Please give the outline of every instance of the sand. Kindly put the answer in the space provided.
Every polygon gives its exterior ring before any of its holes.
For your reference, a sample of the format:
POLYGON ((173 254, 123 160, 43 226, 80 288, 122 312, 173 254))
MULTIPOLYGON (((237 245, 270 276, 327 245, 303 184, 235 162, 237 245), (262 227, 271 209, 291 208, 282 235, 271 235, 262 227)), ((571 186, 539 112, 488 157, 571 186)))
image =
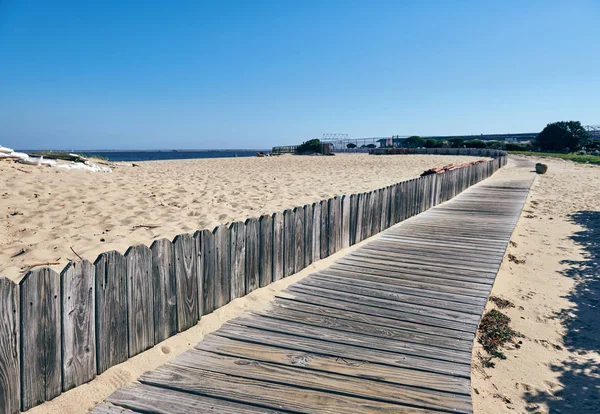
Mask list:
POLYGON ((433 155, 371 156, 364 154, 348 154, 331 157, 312 157, 286 156, 266 158, 232 158, 139 162, 137 167, 119 165, 110 173, 64 170, 15 164, 5 160, 0 162, 0 213, 3 218, 0 233, 0 275, 16 280, 23 276, 27 266, 40 263, 59 263, 52 267, 60 272, 68 261, 77 259, 76 254, 93 262, 100 253, 111 250, 123 252, 131 245, 141 243, 149 245, 156 239, 164 237, 171 239, 178 234, 214 227, 218 225, 280 211, 338 195, 368 191, 414 177, 429 168, 470 161, 477 158, 433 155), (137 227, 145 225, 159 227, 153 228, 137 227))
MULTIPOLYGON (((512 328, 525 335, 519 349, 512 345, 507 347, 505 360, 495 359, 496 368, 483 369, 475 357, 473 361, 472 391, 475 413, 596 413, 600 412, 600 237, 600 167, 576 164, 568 161, 543 159, 549 167, 548 174, 537 176, 506 253, 526 262, 518 265, 505 257, 491 294, 513 301, 515 307, 501 311, 512 318, 512 328)), ((474 355, 481 349, 479 343, 475 343, 474 355)), ((511 174, 510 168, 496 174, 511 174)), ((495 307, 489 302, 488 310, 495 307)))

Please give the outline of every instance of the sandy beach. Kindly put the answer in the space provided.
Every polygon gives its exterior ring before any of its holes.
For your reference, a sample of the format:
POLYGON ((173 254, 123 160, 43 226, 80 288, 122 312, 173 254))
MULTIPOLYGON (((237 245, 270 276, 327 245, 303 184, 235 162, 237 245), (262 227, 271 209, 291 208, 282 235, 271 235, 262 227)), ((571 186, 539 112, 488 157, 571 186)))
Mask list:
POLYGON ((338 195, 368 191, 418 176, 425 169, 474 160, 474 157, 419 155, 378 157, 365 154, 349 154, 330 157, 312 157, 286 156, 266 158, 229 158, 141 162, 136 166, 116 166, 110 174, 21 165, 6 161, 0 162, 0 211, 3 217, 0 239, 0 275, 15 279, 22 276, 27 266, 40 263, 59 263, 51 267, 60 272, 68 261, 77 259, 75 253, 93 262, 100 253, 111 250, 123 252, 131 245, 141 243, 149 245, 156 239, 207 228, 211 229, 218 225, 280 211, 338 195))
MULTIPOLYGON (((550 166, 547 174, 537 176, 513 236, 491 295, 512 301, 514 307, 500 310, 511 318, 511 327, 525 336, 520 343, 510 344, 505 351, 507 360, 494 359, 495 368, 482 368, 476 355, 481 349, 480 343, 475 342, 472 376, 472 395, 476 413, 595 413, 600 412, 600 310, 598 297, 600 290, 600 207, 600 167, 552 159, 535 159, 550 166), (517 260, 508 260, 508 254, 513 255, 517 260)), ((511 174, 510 169, 505 169, 496 174, 511 174)), ((488 303, 488 310, 496 307, 492 303, 488 303)))

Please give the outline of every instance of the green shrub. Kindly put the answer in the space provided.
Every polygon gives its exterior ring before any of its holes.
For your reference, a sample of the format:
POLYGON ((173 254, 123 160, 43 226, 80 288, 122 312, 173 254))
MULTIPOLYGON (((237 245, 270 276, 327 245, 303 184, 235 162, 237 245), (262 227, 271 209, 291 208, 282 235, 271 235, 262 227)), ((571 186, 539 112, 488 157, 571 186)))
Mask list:
POLYGON ((320 141, 319 139, 313 139, 308 141, 307 141, 298 146, 296 150, 297 153, 319 153, 321 152, 320 141))
POLYGON ((456 138, 452 138, 448 140, 449 144, 451 148, 459 148, 463 147, 464 143, 464 139, 457 137, 456 138))
POLYGON ((576 151, 590 143, 591 139, 590 135, 581 124, 579 121, 562 121, 548 124, 537 136, 535 140, 536 147, 543 151, 561 151, 572 152, 576 151))
POLYGON ((467 148, 486 148, 486 144, 484 141, 480 140, 468 140, 470 141, 465 141, 464 144, 467 148))

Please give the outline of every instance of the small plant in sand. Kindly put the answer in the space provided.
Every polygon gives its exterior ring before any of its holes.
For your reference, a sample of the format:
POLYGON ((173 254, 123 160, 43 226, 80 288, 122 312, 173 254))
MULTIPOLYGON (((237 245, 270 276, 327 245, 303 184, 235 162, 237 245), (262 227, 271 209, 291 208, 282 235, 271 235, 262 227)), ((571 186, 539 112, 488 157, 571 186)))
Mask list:
POLYGON ((478 328, 479 334, 478 342, 482 345, 484 350, 491 356, 487 361, 486 365, 490 366, 491 357, 496 357, 502 359, 506 358, 501 349, 505 344, 517 337, 522 337, 522 335, 512 329, 509 325, 511 320, 508 316, 497 310, 493 309, 486 313, 483 317, 478 328))
POLYGON ((494 303, 500 309, 510 308, 514 308, 515 306, 511 301, 495 296, 490 296, 489 301, 494 303))

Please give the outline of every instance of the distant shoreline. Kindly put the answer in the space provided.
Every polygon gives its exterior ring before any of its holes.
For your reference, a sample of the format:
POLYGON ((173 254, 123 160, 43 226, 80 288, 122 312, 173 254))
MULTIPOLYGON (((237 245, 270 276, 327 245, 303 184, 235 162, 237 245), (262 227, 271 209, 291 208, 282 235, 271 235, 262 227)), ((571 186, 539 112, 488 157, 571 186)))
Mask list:
MULTIPOLYGON (((256 156, 257 152, 269 152, 270 150, 237 149, 215 150, 176 150, 171 150, 54 150, 54 152, 74 153, 81 154, 91 157, 97 157, 106 158, 112 162, 126 161, 127 162, 190 159, 222 158, 237 157, 251 157, 256 156)), ((49 151, 37 149, 35 150, 19 150, 20 152, 33 153, 40 151, 49 151)))

